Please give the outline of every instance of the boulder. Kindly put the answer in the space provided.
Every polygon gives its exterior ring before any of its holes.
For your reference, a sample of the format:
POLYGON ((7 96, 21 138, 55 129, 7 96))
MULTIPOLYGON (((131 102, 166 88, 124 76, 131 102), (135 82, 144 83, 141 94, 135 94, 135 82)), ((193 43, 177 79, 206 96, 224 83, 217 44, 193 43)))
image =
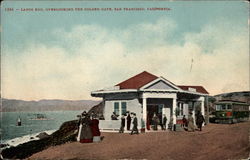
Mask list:
POLYGON ((38 139, 43 139, 49 137, 49 135, 45 132, 41 132, 43 133, 39 133, 36 137, 40 138, 38 139))

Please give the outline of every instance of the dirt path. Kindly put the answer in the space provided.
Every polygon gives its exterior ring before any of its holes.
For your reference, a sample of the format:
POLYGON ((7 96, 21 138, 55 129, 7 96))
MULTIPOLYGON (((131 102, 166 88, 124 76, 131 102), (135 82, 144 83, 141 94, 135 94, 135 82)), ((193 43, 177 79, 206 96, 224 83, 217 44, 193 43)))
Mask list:
POLYGON ((114 133, 101 133, 106 138, 100 143, 83 144, 76 142, 70 143, 58 146, 48 148, 48 149, 33 155, 33 156, 28 159, 150 159, 157 160, 161 159, 186 160, 190 159, 203 160, 241 159, 249 156, 250 147, 249 140, 250 122, 248 122, 230 125, 220 124, 210 124, 204 128, 202 132, 197 131, 195 132, 152 132, 144 134, 134 135, 114 133))

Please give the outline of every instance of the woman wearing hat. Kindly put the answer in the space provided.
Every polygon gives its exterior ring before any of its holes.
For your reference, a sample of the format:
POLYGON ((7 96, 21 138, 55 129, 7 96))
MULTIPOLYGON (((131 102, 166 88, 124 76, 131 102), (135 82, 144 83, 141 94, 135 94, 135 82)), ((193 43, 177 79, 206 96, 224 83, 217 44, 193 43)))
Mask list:
POLYGON ((100 133, 101 135, 99 128, 99 120, 97 119, 97 115, 95 114, 92 115, 91 125, 90 125, 92 132, 93 138, 93 142, 99 142, 100 140, 100 133))
POLYGON ((80 121, 80 124, 78 136, 77 140, 81 142, 82 143, 91 143, 93 140, 93 136, 92 131, 90 127, 91 121, 89 116, 85 110, 82 114, 80 121))

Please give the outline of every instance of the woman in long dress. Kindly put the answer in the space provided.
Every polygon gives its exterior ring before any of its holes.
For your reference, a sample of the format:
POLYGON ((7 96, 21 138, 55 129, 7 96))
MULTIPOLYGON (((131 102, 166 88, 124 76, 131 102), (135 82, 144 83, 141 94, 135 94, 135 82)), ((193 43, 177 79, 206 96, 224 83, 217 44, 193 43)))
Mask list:
POLYGON ((85 111, 82 115, 82 117, 80 121, 80 124, 78 136, 77 140, 81 142, 82 143, 91 143, 93 140, 93 136, 91 128, 90 129, 91 121, 89 116, 85 111))
POLYGON ((78 115, 77 117, 79 118, 78 123, 78 131, 77 134, 78 132, 77 137, 77 141, 80 142, 80 136, 82 128, 82 115, 78 115))
POLYGON ((158 116, 157 117, 155 112, 154 115, 152 119, 153 123, 153 128, 154 130, 158 130, 159 119, 158 116))
POLYGON ((195 131, 194 120, 191 112, 188 118, 188 131, 190 131, 194 132, 195 131))
POLYGON ((92 131, 93 141, 94 142, 99 142, 100 140, 100 136, 101 134, 99 128, 99 120, 97 119, 97 115, 95 114, 93 114, 91 122, 91 126, 90 126, 92 131))

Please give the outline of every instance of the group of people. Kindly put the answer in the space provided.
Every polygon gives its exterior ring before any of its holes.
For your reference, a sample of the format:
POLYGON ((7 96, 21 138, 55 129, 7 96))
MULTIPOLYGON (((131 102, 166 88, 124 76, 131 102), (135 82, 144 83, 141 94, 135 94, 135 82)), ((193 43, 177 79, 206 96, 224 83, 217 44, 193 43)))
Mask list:
MULTIPOLYGON (((121 124, 120 128, 119 133, 124 133, 124 129, 126 125, 129 132, 131 129, 131 135, 134 134, 139 134, 138 127, 138 120, 135 113, 130 113, 129 111, 125 114, 121 115, 121 124), (131 126, 132 123, 132 128, 131 126)), ((158 125, 160 125, 162 130, 171 129, 172 129, 173 125, 173 119, 171 116, 169 123, 168 122, 167 124, 168 120, 165 114, 163 114, 163 117, 160 115, 157 116, 155 112, 151 120, 149 116, 147 116, 147 125, 146 123, 147 130, 150 130, 150 125, 152 125, 152 129, 154 130, 158 130, 158 125)), ((183 116, 181 125, 185 130, 190 131, 195 131, 197 127, 200 131, 202 131, 202 126, 205 121, 205 120, 201 112, 198 112, 195 117, 196 117, 196 126, 194 123, 194 119, 192 115, 192 112, 190 112, 190 114, 188 117, 188 119, 186 119, 185 115, 183 116)), ((111 114, 111 119, 114 120, 118 120, 118 116, 117 116, 114 111, 112 115, 111 114)))
MULTIPOLYGON (((160 125, 162 130, 166 130, 167 124, 167 118, 165 114, 163 115, 163 119, 161 115, 157 116, 155 112, 152 118, 153 130, 158 130, 158 125, 160 125)), ((150 130, 150 122, 148 118, 147 123, 147 129, 150 130)))
MULTIPOLYGON (((126 125, 127 128, 125 128, 129 131, 131 131, 130 135, 131 133, 131 135, 135 134, 139 134, 138 127, 138 120, 136 116, 136 113, 132 113, 134 112, 130 113, 128 110, 125 115, 124 113, 121 117, 121 124, 120 128, 119 133, 124 133, 124 129, 126 125), (132 123, 132 128, 131 126, 132 123)), ((115 113, 114 111, 112 115, 111 114, 111 119, 114 120, 118 120, 118 118, 116 117, 118 117, 115 113)))
MULTIPOLYGON (((191 131, 195 131, 196 127, 201 131, 202 131, 202 127, 204 122, 205 122, 204 116, 198 111, 195 117, 196 117, 196 125, 194 124, 194 120, 192 114, 192 112, 190 112, 190 116, 189 114, 188 119, 186 119, 185 114, 182 119, 182 123, 181 126, 186 130, 191 131)), ((163 115, 163 119, 162 116, 157 116, 155 112, 154 114, 151 120, 152 120, 151 122, 153 130, 158 130, 158 125, 160 125, 162 130, 166 130, 167 128, 172 129, 173 122, 173 118, 171 117, 167 127, 167 122, 168 120, 166 116, 167 115, 163 115)), ((150 130, 150 120, 148 115, 147 124, 147 130, 150 130)))
POLYGON ((182 121, 183 122, 182 125, 187 131, 191 131, 194 132, 196 128, 197 125, 197 128, 201 131, 202 131, 202 127, 204 122, 205 122, 204 116, 200 113, 202 112, 198 112, 196 116, 196 125, 195 127, 194 119, 192 115, 192 113, 191 111, 187 121, 184 114, 182 121))
POLYGON ((78 141, 82 143, 87 143, 96 142, 100 141, 100 136, 101 134, 99 128, 99 120, 97 119, 97 115, 93 113, 92 112, 90 116, 85 110, 79 117, 78 125, 78 129, 77 140, 78 141))

